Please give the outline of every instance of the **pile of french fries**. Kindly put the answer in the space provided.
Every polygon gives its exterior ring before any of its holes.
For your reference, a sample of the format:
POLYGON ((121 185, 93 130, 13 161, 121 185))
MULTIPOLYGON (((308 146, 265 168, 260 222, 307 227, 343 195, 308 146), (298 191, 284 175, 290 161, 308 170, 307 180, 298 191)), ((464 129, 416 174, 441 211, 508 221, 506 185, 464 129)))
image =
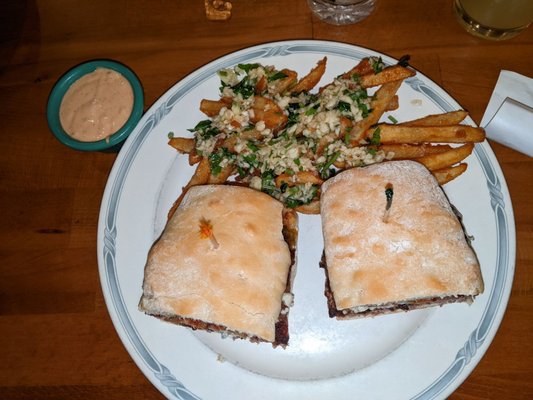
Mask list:
MULTIPOLYGON (((286 69, 271 71, 269 75, 250 81, 252 92, 248 93, 250 108, 248 125, 244 128, 239 121, 230 121, 228 132, 217 131, 216 142, 208 154, 199 150, 201 128, 197 127, 193 137, 170 137, 169 144, 181 153, 189 155, 189 165, 197 165, 195 172, 186 186, 177 204, 189 188, 196 185, 232 183, 248 185, 271 194, 299 212, 311 214, 319 213, 320 184, 337 171, 353 167, 336 153, 333 158, 327 149, 332 143, 341 142, 346 148, 363 150, 364 154, 383 154, 381 161, 410 159, 422 163, 431 171, 441 186, 454 179, 467 170, 467 165, 463 160, 471 154, 475 142, 482 142, 486 137, 483 129, 460 124, 469 114, 462 110, 436 115, 430 115, 420 119, 399 123, 392 117, 390 123, 381 122, 384 112, 398 109, 397 91, 404 80, 416 74, 403 60, 398 64, 385 67, 380 59, 371 57, 363 59, 354 67, 336 79, 342 79, 346 87, 364 91, 369 88, 377 87, 375 93, 366 100, 366 111, 363 118, 357 118, 345 113, 340 118, 340 129, 328 131, 315 138, 316 145, 307 157, 317 164, 310 168, 275 173, 270 190, 263 185, 251 184, 266 172, 258 168, 242 169, 233 161, 213 168, 213 155, 224 154, 234 161, 239 151, 239 143, 245 142, 254 147, 271 145, 278 140, 294 135, 290 140, 306 140, 299 131, 289 128, 291 115, 287 108, 279 107, 279 97, 295 99, 312 92, 326 71, 327 58, 323 58, 308 74, 299 79, 296 72, 286 69), (290 202, 279 194, 300 185, 313 195, 304 201, 290 202), (265 138, 265 128, 271 135, 265 138)), ((232 107, 232 99, 222 95, 219 100, 201 100, 200 109, 211 120, 232 107)), ((333 82, 318 89, 316 97, 325 92, 333 82)))

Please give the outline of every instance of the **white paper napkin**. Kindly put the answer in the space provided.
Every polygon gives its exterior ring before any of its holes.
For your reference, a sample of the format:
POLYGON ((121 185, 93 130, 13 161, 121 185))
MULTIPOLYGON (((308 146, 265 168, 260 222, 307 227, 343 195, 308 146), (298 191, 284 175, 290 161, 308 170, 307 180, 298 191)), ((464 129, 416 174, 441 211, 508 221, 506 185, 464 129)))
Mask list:
POLYGON ((502 70, 480 125, 485 128, 487 137, 500 143, 533 157, 533 79, 510 71, 502 70))

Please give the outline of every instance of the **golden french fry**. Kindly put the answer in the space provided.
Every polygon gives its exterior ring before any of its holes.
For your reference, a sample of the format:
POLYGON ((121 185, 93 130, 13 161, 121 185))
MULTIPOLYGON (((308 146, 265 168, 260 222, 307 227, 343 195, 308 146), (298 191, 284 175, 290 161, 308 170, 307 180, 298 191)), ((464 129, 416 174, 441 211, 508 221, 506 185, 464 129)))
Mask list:
MULTIPOLYGON (((335 132, 331 132, 321 137, 317 145, 316 151, 315 152, 317 156, 321 156, 328 145, 333 142, 337 138, 335 132)), ((349 134, 349 132, 345 132, 345 134, 349 134)))
POLYGON ((372 66, 368 57, 366 57, 361 60, 357 65, 350 70, 343 74, 342 77, 344 79, 351 79, 355 76, 353 75, 360 76, 368 74, 372 74, 374 72, 372 66))
POLYGON ((200 107, 200 111, 206 115, 210 117, 214 117, 219 115, 220 111, 222 108, 231 106, 231 99, 223 98, 219 100, 211 100, 205 99, 201 100, 200 107))
POLYGON ((216 175, 214 175, 211 173, 208 179, 208 184, 221 184, 227 181, 228 178, 233 174, 234 170, 234 166, 232 165, 228 165, 224 167, 223 167, 221 171, 216 175))
POLYGON ((194 165, 198 163, 202 160, 202 156, 198 155, 195 148, 188 154, 188 161, 190 166, 194 165))
POLYGON ((396 95, 392 97, 390 101, 387 105, 385 109, 385 111, 393 111, 399 108, 399 100, 398 95, 396 95))
POLYGON ((232 135, 225 139, 223 143, 220 147, 224 147, 230 151, 230 152, 235 153, 235 146, 239 140, 243 141, 250 140, 260 140, 263 136, 260 132, 255 129, 251 129, 249 130, 243 131, 238 135, 232 135))
MULTIPOLYGON (((433 145, 427 144, 417 145, 399 144, 397 145, 367 146, 363 146, 378 151, 382 151, 387 155, 393 153, 392 160, 397 160, 416 159, 428 155, 441 153, 453 149, 450 145, 433 145)), ((345 161, 335 161, 333 165, 340 170, 346 169, 347 165, 345 161)))
POLYGON ((460 175, 466 171, 467 167, 467 163, 461 163, 461 164, 451 167, 436 170, 432 171, 433 174, 437 180, 440 185, 443 185, 458 177, 460 175))
POLYGON ((460 110, 441 114, 431 115, 418 119, 401 123, 400 125, 407 126, 446 126, 457 125, 461 122, 468 116, 468 112, 464 110, 460 110))
POLYGON ((351 146, 358 146, 361 140, 365 138, 365 133, 370 127, 378 122, 393 97, 394 97, 402 82, 401 79, 397 81, 389 82, 382 85, 376 92, 370 106, 372 110, 367 117, 356 123, 355 123, 354 127, 350 133, 350 142, 351 146))
MULTIPOLYGON (((350 70, 341 75, 342 79, 350 80, 357 81, 361 76, 370 74, 374 74, 374 71, 370 62, 370 59, 367 57, 362 59, 359 63, 350 70)), ((326 88, 333 84, 330 83, 318 89, 320 93, 326 88)))
POLYGON ((185 187, 184 186, 182 192, 169 211, 168 215, 168 219, 170 219, 178 207, 189 188, 194 186, 206 184, 208 182, 211 172, 209 161, 207 158, 202 158, 197 167, 194 173, 189 181, 185 187))
POLYGON ((224 142, 221 147, 227 148, 229 152, 235 153, 235 145, 237 144, 238 140, 238 139, 237 135, 232 135, 225 139, 224 142))
MULTIPOLYGON (((351 80, 355 81, 364 75, 370 74, 374 74, 374 70, 372 66, 368 57, 362 59, 359 63, 350 70, 341 75, 341 79, 351 80)), ((320 93, 326 88, 333 84, 330 83, 318 89, 320 93)))
POLYGON ((451 143, 482 142, 485 138, 485 132, 482 128, 478 128, 464 125, 444 126, 413 126, 381 124, 366 130, 364 137, 370 140, 379 132, 379 137, 380 143, 384 144, 421 143, 425 142, 432 143, 451 143))
POLYGON ((277 130, 282 128, 286 124, 287 120, 287 116, 283 112, 283 111, 273 100, 260 96, 255 96, 252 108, 253 108, 254 114, 253 118, 249 118, 254 124, 260 121, 264 122, 266 127, 273 130, 277 130))
POLYGON ((195 147, 195 142, 193 138, 188 138, 174 137, 169 140, 168 144, 174 148, 179 152, 183 154, 190 154, 191 152, 195 147))
MULTIPOLYGON (((347 141, 346 135, 350 136, 352 133, 354 128, 354 124, 352 120, 346 117, 342 116, 339 119, 339 135, 338 135, 341 140, 347 141)), ((336 139, 336 135, 332 133, 325 136, 319 141, 316 152, 317 155, 321 155, 326 146, 334 140, 336 139)))
POLYGON ((387 145, 375 146, 375 150, 380 150, 385 152, 386 154, 391 152, 395 154, 392 159, 398 160, 416 158, 426 156, 424 155, 439 153, 452 149, 452 147, 448 145, 435 145, 423 144, 419 145, 399 144, 391 144, 387 145))
POLYGON ((294 185, 309 183, 321 185, 323 182, 323 180, 315 174, 309 171, 301 171, 291 175, 285 173, 281 174, 276 177, 275 182, 276 186, 279 187, 285 182, 288 186, 296 186, 294 185))
POLYGON ((298 216, 295 210, 285 207, 282 212, 283 224, 283 236, 287 235, 295 240, 288 240, 289 243, 296 243, 297 239, 298 221, 298 216))
POLYGON ((336 160, 333 164, 335 167, 341 170, 347 169, 346 168, 347 165, 345 161, 338 161, 336 160))
POLYGON ((268 84, 268 90, 271 95, 280 94, 284 93, 292 86, 296 83, 297 79, 297 73, 294 71, 286 69, 279 71, 287 76, 281 79, 278 79, 268 84))
POLYGON ((256 84, 255 88, 255 92, 258 96, 259 95, 268 88, 267 87, 268 82, 266 76, 263 75, 258 81, 256 84))
POLYGON ((202 158, 197 167, 194 173, 186 187, 188 188, 194 186, 204 184, 208 182, 211 170, 208 158, 202 158))
POLYGON ((449 167, 456 163, 460 162, 467 157, 472 153, 474 147, 474 143, 468 143, 463 145, 441 153, 430 154, 419 158, 415 158, 414 160, 423 164, 431 171, 438 170, 449 167))
POLYGON ((308 214, 315 215, 320 214, 320 201, 318 200, 314 200, 308 204, 298 206, 294 209, 297 211, 304 214, 308 214))
POLYGON ((414 76, 416 74, 414 70, 398 65, 387 67, 380 72, 376 74, 368 74, 360 76, 360 83, 363 88, 367 88, 382 85, 386 83, 397 81, 402 81, 407 78, 414 76))
POLYGON ((290 89, 290 93, 299 93, 303 91, 311 91, 318 83, 324 74, 326 69, 327 57, 325 57, 317 63, 316 67, 311 70, 308 75, 299 80, 297 84, 290 89))

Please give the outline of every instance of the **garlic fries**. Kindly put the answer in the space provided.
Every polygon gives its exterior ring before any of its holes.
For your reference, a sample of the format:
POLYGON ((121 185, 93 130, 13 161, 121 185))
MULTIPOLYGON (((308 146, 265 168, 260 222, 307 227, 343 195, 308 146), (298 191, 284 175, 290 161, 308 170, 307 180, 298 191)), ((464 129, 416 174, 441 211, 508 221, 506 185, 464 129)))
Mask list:
POLYGON ((195 185, 233 181, 267 193, 281 201, 288 207, 304 213, 319 213, 320 185, 340 169, 358 167, 394 159, 410 159, 423 163, 443 185, 466 171, 466 164, 461 162, 472 152, 473 143, 482 141, 486 138, 483 129, 459 124, 468 116, 462 110, 401 123, 379 123, 384 112, 398 108, 398 89, 404 80, 415 75, 415 71, 404 64, 385 66, 379 57, 368 57, 328 84, 312 92, 325 74, 327 58, 323 57, 308 74, 299 79, 295 71, 256 64, 242 64, 219 71, 221 84, 219 100, 202 99, 200 110, 208 117, 190 130, 195 138, 170 138, 169 144, 181 153, 188 154, 190 165, 197 164, 196 171, 184 191, 195 185), (367 88, 379 86, 373 95, 368 94, 367 88))

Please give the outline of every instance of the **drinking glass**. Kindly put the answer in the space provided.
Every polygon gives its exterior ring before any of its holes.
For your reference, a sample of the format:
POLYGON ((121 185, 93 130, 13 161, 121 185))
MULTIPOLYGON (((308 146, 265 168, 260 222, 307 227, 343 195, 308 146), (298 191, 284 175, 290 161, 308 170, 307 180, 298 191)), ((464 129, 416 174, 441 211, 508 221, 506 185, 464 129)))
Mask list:
POLYGON ((374 8, 375 0, 308 0, 309 7, 317 17, 326 22, 336 25, 340 25, 353 24, 369 16, 374 8))
POLYGON ((462 26, 470 33, 476 36, 493 40, 503 40, 516 36, 530 25, 533 19, 533 0, 454 0, 454 8, 457 19, 462 26))

